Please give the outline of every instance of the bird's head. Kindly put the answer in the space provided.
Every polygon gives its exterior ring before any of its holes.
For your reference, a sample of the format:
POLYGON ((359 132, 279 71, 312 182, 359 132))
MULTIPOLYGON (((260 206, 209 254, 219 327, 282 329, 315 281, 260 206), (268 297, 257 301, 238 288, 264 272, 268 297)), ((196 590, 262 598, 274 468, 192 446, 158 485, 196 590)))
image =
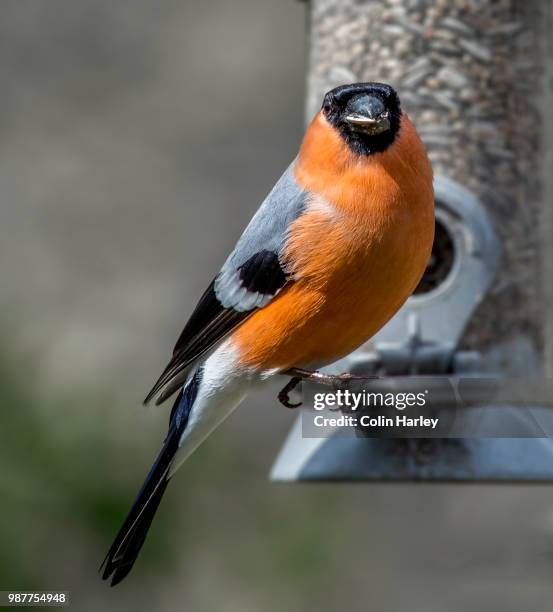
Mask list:
POLYGON ((325 96, 322 108, 322 114, 333 127, 337 129, 348 145, 355 153, 367 155, 385 151, 393 142, 400 128, 401 116, 400 101, 394 89, 388 85, 379 83, 357 83, 338 87, 328 92, 325 96))

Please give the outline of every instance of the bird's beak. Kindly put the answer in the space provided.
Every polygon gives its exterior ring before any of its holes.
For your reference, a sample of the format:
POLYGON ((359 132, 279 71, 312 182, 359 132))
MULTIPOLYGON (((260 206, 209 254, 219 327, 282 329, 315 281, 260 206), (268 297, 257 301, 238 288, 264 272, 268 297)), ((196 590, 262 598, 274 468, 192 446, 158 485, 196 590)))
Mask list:
POLYGON ((362 132, 373 135, 381 133, 390 129, 390 123, 389 114, 380 98, 370 95, 362 94, 352 99, 347 105, 344 120, 350 125, 353 130, 362 132))
POLYGON ((381 115, 375 118, 369 117, 359 114, 354 113, 346 115, 345 119, 354 129, 365 132, 372 135, 381 133, 390 129, 390 122, 387 111, 381 115))
POLYGON ((346 117, 346 121, 353 124, 362 126, 369 125, 375 125, 378 119, 375 119, 361 115, 357 114, 351 114, 346 117))

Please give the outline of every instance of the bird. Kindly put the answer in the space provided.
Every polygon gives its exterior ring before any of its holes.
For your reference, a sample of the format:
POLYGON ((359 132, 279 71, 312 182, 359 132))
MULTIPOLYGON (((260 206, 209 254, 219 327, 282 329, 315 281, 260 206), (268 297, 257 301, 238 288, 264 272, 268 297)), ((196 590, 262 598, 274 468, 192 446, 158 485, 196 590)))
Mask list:
POLYGON ((409 116, 402 109, 398 94, 389 84, 371 82, 342 85, 326 93, 321 108, 309 125, 295 157, 252 218, 225 262, 198 302, 177 341, 169 363, 143 402, 161 404, 176 394, 170 414, 168 430, 157 457, 100 568, 103 578, 115 586, 130 573, 166 489, 178 468, 203 441, 237 407, 251 389, 293 368, 317 369, 347 355, 371 338, 397 311, 418 285, 431 254, 435 224, 432 168, 424 146, 409 116))

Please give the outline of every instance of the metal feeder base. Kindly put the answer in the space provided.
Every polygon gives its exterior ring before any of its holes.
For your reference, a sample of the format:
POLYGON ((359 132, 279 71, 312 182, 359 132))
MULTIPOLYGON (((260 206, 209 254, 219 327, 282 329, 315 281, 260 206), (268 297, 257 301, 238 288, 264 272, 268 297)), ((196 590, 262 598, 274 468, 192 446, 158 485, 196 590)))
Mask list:
POLYGON ((342 482, 371 481, 484 482, 553 482, 553 440, 546 438, 425 439, 380 439, 334 436, 328 439, 313 439, 301 438, 301 422, 298 418, 272 469, 271 480, 283 482, 302 481, 338 481, 342 482))

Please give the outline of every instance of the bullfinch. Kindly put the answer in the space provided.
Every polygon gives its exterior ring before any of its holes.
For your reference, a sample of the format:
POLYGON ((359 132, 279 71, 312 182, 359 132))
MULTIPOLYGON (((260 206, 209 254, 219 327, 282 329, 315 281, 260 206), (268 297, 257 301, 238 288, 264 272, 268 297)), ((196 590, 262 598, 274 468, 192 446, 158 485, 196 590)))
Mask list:
POLYGON ((218 273, 200 299, 176 343, 171 360, 144 401, 159 404, 178 392, 170 414, 168 431, 160 451, 132 507, 102 564, 103 578, 115 585, 126 577, 135 562, 168 483, 179 466, 237 406, 253 386, 291 368, 317 368, 341 358, 363 344, 389 320, 415 289, 430 257, 434 232, 434 204, 431 167, 424 147, 409 117, 401 110, 399 97, 391 86, 378 83, 359 83, 337 87, 325 95, 323 105, 308 127, 298 154, 259 208, 218 273))

